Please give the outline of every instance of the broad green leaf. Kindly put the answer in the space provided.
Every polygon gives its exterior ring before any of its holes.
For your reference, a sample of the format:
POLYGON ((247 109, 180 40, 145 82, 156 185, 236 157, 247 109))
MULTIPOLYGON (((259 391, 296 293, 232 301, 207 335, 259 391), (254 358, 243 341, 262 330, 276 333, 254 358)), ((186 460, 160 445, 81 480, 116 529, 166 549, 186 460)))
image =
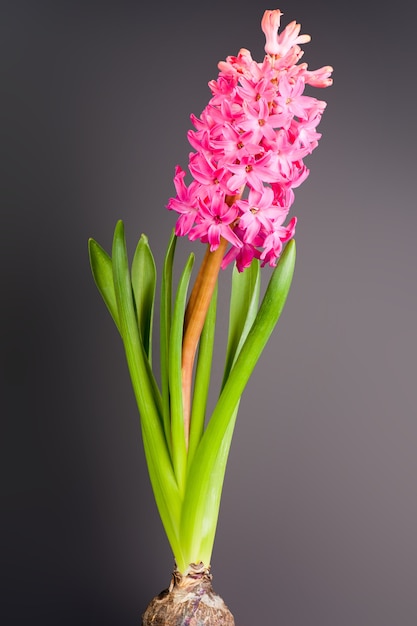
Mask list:
POLYGON ((282 312, 291 284, 295 262, 295 241, 291 240, 287 245, 271 277, 256 318, 250 330, 228 377, 194 457, 187 479, 187 486, 181 515, 181 540, 185 554, 209 563, 213 543, 218 511, 214 505, 219 503, 223 478, 220 472, 225 470, 225 461, 219 464, 225 445, 231 438, 231 429, 235 419, 238 403, 253 370, 282 312), (218 475, 213 484, 212 474, 218 475))
POLYGON ((228 338, 225 363, 225 368, 222 387, 224 386, 233 364, 237 357, 257 313, 259 300, 260 288, 261 283, 259 261, 255 258, 249 267, 240 273, 234 266, 232 277, 232 284, 230 305, 228 338))
POLYGON ((132 283, 138 325, 141 335, 144 348, 150 363, 152 362, 152 329, 156 281, 156 268, 153 256, 148 243, 148 239, 143 233, 138 243, 134 256, 131 269, 132 283))
POLYGON ((216 285, 207 314, 200 339, 195 374, 192 406, 190 426, 190 433, 188 455, 188 465, 190 465, 195 451, 201 439, 204 430, 207 402, 210 385, 211 371, 215 334, 217 299, 217 285, 216 285))
POLYGON ((171 419, 172 452, 174 468, 180 490, 184 487, 186 471, 187 454, 184 424, 184 418, 182 392, 182 347, 184 319, 188 287, 195 256, 191 253, 179 280, 172 319, 169 347, 169 379, 171 419))
POLYGON ((112 261, 110 257, 105 251, 94 239, 90 238, 88 242, 89 255, 91 268, 95 283, 116 325, 120 332, 118 317, 118 312, 116 298, 114 289, 113 278, 112 261))
POLYGON ((114 284, 122 337, 132 383, 141 418, 142 435, 151 483, 161 519, 174 554, 181 557, 182 551, 178 535, 181 510, 181 500, 162 424, 162 408, 159 395, 155 393, 155 385, 147 356, 142 343, 138 329, 132 291, 124 233, 123 222, 119 221, 116 225, 113 242, 113 262, 114 284))
MULTIPOLYGON (((187 482, 187 487, 182 511, 180 541, 183 548, 183 552, 187 565, 191 562, 201 562, 209 564, 216 532, 218 518, 225 472, 231 444, 239 403, 238 403, 229 421, 219 446, 213 451, 213 461, 211 467, 211 472, 206 472, 204 478, 206 482, 201 483, 197 498, 192 492, 196 486, 195 481, 190 479, 187 482), (203 508, 204 512, 202 516, 196 515, 191 520, 189 516, 190 507, 197 514, 195 507, 200 507, 204 498, 203 508)), ((193 472, 196 466, 192 464, 193 472)))
POLYGON ((160 353, 161 387, 163 411, 163 419, 165 435, 170 447, 171 447, 171 431, 170 408, 169 385, 169 342, 171 325, 172 305, 172 287, 173 265, 177 238, 173 230, 168 246, 163 267, 160 304, 160 353))

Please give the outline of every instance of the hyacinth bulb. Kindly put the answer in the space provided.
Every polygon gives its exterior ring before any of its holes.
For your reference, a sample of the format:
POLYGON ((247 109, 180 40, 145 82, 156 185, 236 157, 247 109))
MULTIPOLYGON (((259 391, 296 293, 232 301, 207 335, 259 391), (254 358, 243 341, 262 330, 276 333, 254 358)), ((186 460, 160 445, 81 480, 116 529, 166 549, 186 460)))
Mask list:
POLYGON ((202 563, 198 565, 192 564, 189 573, 183 577, 178 571, 174 572, 170 587, 163 591, 150 602, 142 618, 142 626, 234 626, 235 624, 233 616, 221 597, 214 592, 211 581, 211 573, 202 563))

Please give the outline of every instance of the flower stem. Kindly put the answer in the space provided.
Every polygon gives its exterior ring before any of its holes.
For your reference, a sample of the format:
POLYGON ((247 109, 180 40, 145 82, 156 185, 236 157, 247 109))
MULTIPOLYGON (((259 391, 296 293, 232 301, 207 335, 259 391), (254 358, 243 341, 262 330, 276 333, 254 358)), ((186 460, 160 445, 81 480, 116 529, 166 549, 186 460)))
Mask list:
POLYGON ((191 403, 192 376, 197 347, 217 280, 221 265, 228 243, 226 239, 221 238, 218 248, 212 252, 208 246, 188 302, 185 316, 182 355, 182 389, 184 424, 184 430, 187 449, 189 438, 191 403))
MULTIPOLYGON (((216 250, 211 251, 208 245, 186 308, 184 323, 184 329, 182 349, 182 392, 185 442, 188 451, 190 427, 192 379, 194 362, 198 344, 216 284, 218 276, 228 243, 225 238, 220 237, 220 243, 216 250)), ((242 196, 243 187, 238 194, 225 196, 225 201, 229 207, 242 196)))

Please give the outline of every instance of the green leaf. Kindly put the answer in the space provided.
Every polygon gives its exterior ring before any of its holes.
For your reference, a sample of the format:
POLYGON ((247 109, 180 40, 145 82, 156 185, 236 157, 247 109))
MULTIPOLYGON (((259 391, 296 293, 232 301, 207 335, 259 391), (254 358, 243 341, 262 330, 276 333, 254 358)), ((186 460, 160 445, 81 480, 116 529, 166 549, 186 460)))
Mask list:
POLYGON ((210 562, 218 513, 224 470, 226 465, 224 456, 230 442, 237 409, 241 395, 283 309, 291 284, 295 262, 295 241, 291 240, 287 245, 272 275, 257 315, 228 377, 194 457, 187 479, 187 486, 181 515, 181 540, 185 554, 193 559, 200 559, 204 562, 210 562), (213 473, 216 477, 213 482, 213 473))
POLYGON ((113 264, 114 284, 122 337, 124 344, 127 362, 136 399, 141 417, 142 436, 151 483, 161 519, 174 554, 181 557, 182 551, 178 535, 181 510, 181 498, 174 473, 162 423, 162 408, 159 395, 155 392, 156 386, 146 353, 144 349, 138 329, 132 291, 124 233, 123 222, 119 221, 116 225, 113 242, 113 264))
POLYGON ((194 254, 190 254, 179 281, 175 302, 170 335, 169 352, 169 381, 171 412, 171 423, 172 451, 174 468, 180 490, 184 487, 186 471, 187 452, 184 425, 184 418, 182 392, 182 343, 187 292, 194 260, 194 254))
POLYGON ((199 457, 204 463, 207 459, 211 466, 206 468, 200 473, 200 482, 194 478, 199 461, 194 458, 187 481, 187 485, 182 509, 180 539, 187 567, 190 562, 202 562, 206 564, 210 564, 211 557, 216 531, 223 485, 226 467, 239 406, 238 402, 229 420, 221 440, 217 446, 210 449, 210 458, 199 457))
POLYGON ((161 387, 163 411, 163 421, 165 434, 171 448, 171 427, 170 408, 169 385, 169 342, 171 325, 172 305, 172 285, 173 267, 177 238, 173 230, 172 232, 165 257, 162 276, 160 307, 160 351, 161 387))
POLYGON ((88 246, 91 269, 95 283, 119 331, 120 331, 117 305, 113 281, 113 276, 112 261, 110 257, 105 251, 94 239, 90 238, 88 242, 88 246))
POLYGON ((223 420, 222 415, 232 413, 267 342, 282 312, 291 285, 295 264, 295 241, 291 240, 285 248, 277 265, 272 274, 259 310, 233 366, 211 418, 209 426, 215 430, 223 420))
POLYGON ((225 368, 222 387, 223 388, 232 367, 238 355, 251 326, 256 316, 258 309, 260 289, 261 282, 259 260, 253 259, 252 264, 241 273, 234 266, 232 277, 232 283, 229 318, 229 328, 225 364, 225 368))
POLYGON ((152 362, 152 329, 156 281, 156 268, 153 256, 148 243, 148 239, 146 235, 142 234, 138 243, 134 256, 131 269, 132 283, 138 326, 141 334, 142 342, 150 363, 152 362))

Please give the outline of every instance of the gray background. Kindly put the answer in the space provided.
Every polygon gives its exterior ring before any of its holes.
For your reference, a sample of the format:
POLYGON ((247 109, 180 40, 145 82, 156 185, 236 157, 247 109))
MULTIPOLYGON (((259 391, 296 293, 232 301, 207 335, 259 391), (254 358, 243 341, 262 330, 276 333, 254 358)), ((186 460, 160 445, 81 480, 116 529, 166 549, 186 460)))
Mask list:
MULTIPOLYGON (((206 83, 217 75, 216 62, 246 46, 261 61, 264 41, 259 23, 266 4, 259 2, 53 2, 16 0, 1 3, 3 140, 1 245, 2 301, 1 311, 3 403, 1 426, 1 622, 7 625, 135 625, 148 600, 168 584, 173 560, 154 507, 141 447, 138 419, 120 341, 89 274, 86 239, 91 235, 109 249, 116 219, 124 219, 131 252, 141 232, 147 232, 159 266, 175 217, 163 209, 173 190, 173 166, 187 164, 189 113, 200 113, 210 96, 206 83)), ((338 3, 295 1, 281 4, 284 25, 295 18, 313 38, 303 49, 311 69, 330 63, 335 69, 335 86, 315 93, 329 103, 320 127, 324 139, 308 162, 312 175, 296 193, 298 257, 295 278, 286 309, 244 395, 228 467, 213 562, 214 585, 235 614, 237 625, 278 624, 289 626, 415 626, 417 622, 417 519, 416 280, 415 35, 410 2, 399 0, 387 9, 373 0, 338 3)), ((227 316, 227 271, 221 287, 221 326, 227 316)), ((215 367, 221 369, 221 344, 215 367)))

